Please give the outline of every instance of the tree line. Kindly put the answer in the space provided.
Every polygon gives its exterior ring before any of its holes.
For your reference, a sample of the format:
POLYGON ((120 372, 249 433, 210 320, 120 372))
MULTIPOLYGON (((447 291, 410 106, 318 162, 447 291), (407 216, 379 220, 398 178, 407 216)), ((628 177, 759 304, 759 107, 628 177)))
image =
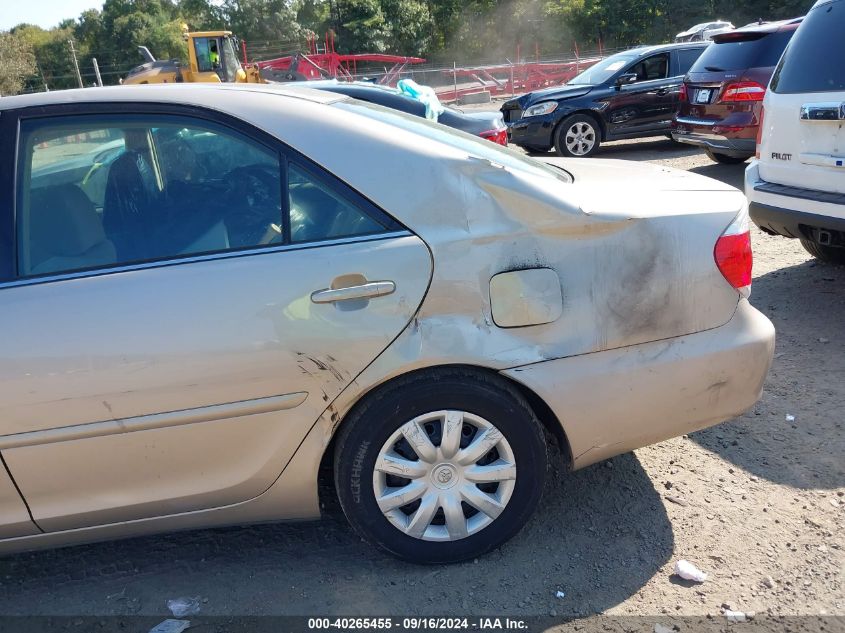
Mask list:
POLYGON ((0 34, 0 95, 77 86, 77 77, 70 46, 76 51, 84 84, 93 84, 92 58, 96 58, 104 84, 113 84, 142 61, 136 47, 144 44, 159 58, 186 58, 186 50, 182 35, 183 23, 193 30, 229 29, 246 42, 251 58, 265 59, 307 48, 310 37, 322 42, 325 32, 334 33, 337 52, 381 52, 424 57, 432 63, 471 63, 514 58, 518 45, 526 56, 568 55, 581 52, 669 41, 678 32, 700 22, 722 18, 740 26, 759 19, 776 20, 802 15, 813 4, 810 0, 474 0, 222 0, 105 0, 101 10, 88 10, 77 16, 68 16, 51 30, 24 23, 0 34))

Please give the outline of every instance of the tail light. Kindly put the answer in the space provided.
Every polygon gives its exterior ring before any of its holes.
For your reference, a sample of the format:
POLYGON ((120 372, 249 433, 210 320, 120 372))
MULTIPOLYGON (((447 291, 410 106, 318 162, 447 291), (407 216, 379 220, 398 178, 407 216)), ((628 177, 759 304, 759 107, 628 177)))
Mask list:
POLYGON ((685 82, 681 84, 679 94, 679 98, 682 103, 688 101, 688 89, 685 82))
POLYGON ((479 135, 480 137, 498 144, 504 146, 508 146, 508 138, 506 128, 501 130, 492 130, 480 133, 479 135))
POLYGON ((714 248, 714 257, 717 267, 728 282, 733 287, 744 297, 749 297, 751 288, 753 260, 750 232, 750 221, 747 209, 745 206, 718 239, 714 248))
POLYGON ((720 98, 720 102, 754 102, 763 100, 766 92, 766 87, 756 82, 750 81, 736 82, 727 84, 723 90, 720 98))
POLYGON ((762 140, 763 129, 764 123, 765 109, 761 105, 758 128, 756 138, 756 145, 755 156, 758 160, 761 154, 760 151, 762 140))

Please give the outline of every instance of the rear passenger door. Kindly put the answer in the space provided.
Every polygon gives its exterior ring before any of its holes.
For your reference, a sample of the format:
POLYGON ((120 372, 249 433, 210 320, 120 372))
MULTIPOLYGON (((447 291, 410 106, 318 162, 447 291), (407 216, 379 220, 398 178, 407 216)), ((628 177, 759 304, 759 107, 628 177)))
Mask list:
POLYGON ((274 482, 311 426, 334 398, 402 331, 420 304, 431 275, 428 247, 355 191, 277 141, 228 117, 194 108, 92 105, 3 114, 4 121, 17 117, 12 133, 18 141, 15 174, 0 184, 7 193, 17 183, 14 214, 6 214, 0 235, 12 238, 0 276, 0 450, 40 529, 49 532, 193 511, 241 502, 259 495, 274 482))

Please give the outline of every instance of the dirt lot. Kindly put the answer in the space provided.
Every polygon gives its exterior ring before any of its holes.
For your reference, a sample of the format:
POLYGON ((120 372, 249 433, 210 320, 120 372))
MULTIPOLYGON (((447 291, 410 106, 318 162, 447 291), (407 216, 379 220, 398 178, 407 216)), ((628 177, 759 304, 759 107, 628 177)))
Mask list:
MULTIPOLYGON (((720 614, 723 604, 736 610, 785 615, 845 615, 845 353, 845 269, 815 264, 796 242, 768 237, 755 231, 756 266, 752 302, 775 322, 778 332, 776 359, 761 402, 744 416, 714 428, 640 450, 570 475, 555 468, 538 514, 514 540, 482 559, 448 567, 412 567, 383 556, 354 536, 335 507, 328 507, 329 518, 321 523, 250 527, 177 534, 0 558, 0 614, 166 615, 165 600, 180 596, 200 596, 203 614, 414 614, 447 615, 496 613, 566 617, 599 613, 655 616, 720 614), (679 557, 691 560, 710 575, 708 582, 694 586, 671 577, 672 566, 679 557)), ((693 171, 740 186, 744 167, 714 165, 695 150, 676 146, 666 139, 610 144, 601 157, 653 162, 693 171)))

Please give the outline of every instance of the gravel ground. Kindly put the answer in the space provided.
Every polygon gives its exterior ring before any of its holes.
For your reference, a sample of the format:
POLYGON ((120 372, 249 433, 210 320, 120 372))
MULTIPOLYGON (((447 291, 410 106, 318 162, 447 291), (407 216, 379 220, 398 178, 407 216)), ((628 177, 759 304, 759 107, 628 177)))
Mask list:
MULTIPOLYGON (((17 555, 0 559, 0 614, 167 615, 165 600, 180 596, 200 596, 203 615, 311 614, 541 615, 562 618, 602 613, 607 615, 690 616, 720 615, 725 606, 762 615, 845 615, 845 471, 843 430, 845 354, 845 269, 814 263, 797 242, 767 236, 754 230, 756 265, 752 302, 773 320, 778 330, 776 359, 761 401, 748 414, 720 426, 627 454, 575 473, 555 469, 537 515, 513 541, 479 560, 453 566, 413 567, 386 557, 356 538, 332 503, 326 520, 319 523, 208 530, 17 555), (682 557, 692 561, 711 576, 698 586, 671 577, 673 563, 682 557)), ((699 152, 662 139, 608 144, 601 157, 652 162, 694 171, 741 187, 743 166, 714 165, 699 152)), ((840 630, 843 619, 833 619, 827 630, 840 630)))

